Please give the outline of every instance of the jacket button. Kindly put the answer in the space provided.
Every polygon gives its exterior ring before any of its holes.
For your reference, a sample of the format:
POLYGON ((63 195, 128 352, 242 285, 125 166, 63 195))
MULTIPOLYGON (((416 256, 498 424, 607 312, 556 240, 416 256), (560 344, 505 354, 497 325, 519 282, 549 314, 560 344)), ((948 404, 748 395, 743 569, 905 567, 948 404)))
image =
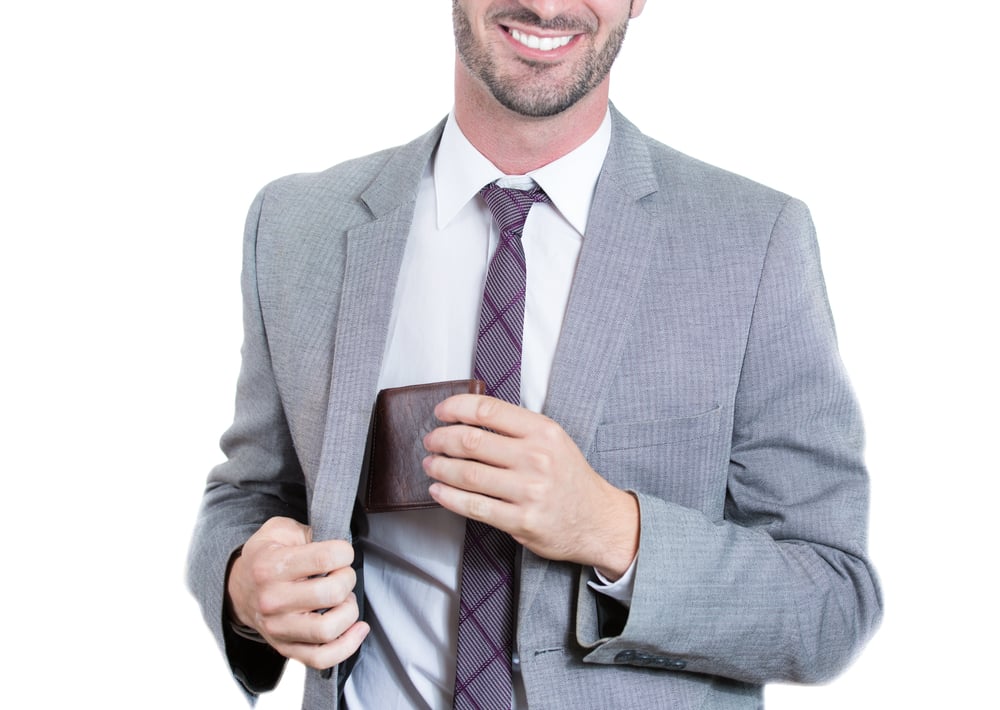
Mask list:
POLYGON ((666 657, 661 656, 657 657, 655 662, 659 667, 681 670, 686 667, 686 661, 678 659, 673 659, 666 657))

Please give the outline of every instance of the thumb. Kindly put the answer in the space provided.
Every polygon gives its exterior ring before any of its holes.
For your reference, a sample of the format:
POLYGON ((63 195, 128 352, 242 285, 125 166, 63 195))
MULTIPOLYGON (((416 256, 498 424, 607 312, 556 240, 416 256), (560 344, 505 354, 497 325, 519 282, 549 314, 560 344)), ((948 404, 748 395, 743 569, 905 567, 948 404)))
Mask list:
POLYGON ((254 542, 271 547, 279 547, 296 546, 308 544, 312 541, 312 528, 288 517, 274 517, 267 520, 251 538, 254 542))

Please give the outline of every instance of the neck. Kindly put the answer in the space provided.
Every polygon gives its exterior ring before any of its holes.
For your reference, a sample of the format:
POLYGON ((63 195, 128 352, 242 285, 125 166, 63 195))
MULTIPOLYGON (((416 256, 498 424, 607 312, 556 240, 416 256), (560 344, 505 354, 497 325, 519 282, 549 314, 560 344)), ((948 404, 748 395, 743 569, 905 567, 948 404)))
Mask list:
POLYGON ((573 106, 557 115, 545 117, 530 117, 515 113, 497 102, 487 89, 458 67, 456 73, 456 91, 455 118, 463 133, 473 146, 504 173, 510 175, 522 175, 541 167, 567 154, 584 143, 598 130, 607 112, 609 82, 608 78, 573 106))

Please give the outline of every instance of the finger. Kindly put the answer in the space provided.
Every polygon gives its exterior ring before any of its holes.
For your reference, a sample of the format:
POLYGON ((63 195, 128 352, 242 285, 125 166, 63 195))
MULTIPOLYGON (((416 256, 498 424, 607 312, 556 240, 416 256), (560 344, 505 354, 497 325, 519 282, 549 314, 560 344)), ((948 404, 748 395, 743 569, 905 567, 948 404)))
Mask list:
POLYGON ((320 645, 335 641, 353 624, 359 619, 359 610, 355 595, 351 594, 341 603, 321 612, 309 612, 285 614, 262 619, 259 630, 268 642, 286 644, 305 644, 320 645))
POLYGON ((516 524, 516 506, 501 500, 471 492, 436 482, 430 486, 429 491, 432 497, 443 507, 457 514, 466 518, 483 522, 512 534, 518 531, 516 524))
POLYGON ((291 518, 278 516, 269 519, 263 524, 248 544, 255 542, 262 544, 278 544, 284 546, 295 546, 307 544, 312 541, 311 528, 291 518))
POLYGON ((261 618, 274 617, 283 615, 309 613, 319 609, 326 609, 338 606, 350 597, 356 583, 356 574, 352 567, 344 567, 327 575, 303 580, 275 582, 261 587, 257 601, 257 611, 261 618))
POLYGON ((359 647, 370 632, 370 628, 368 624, 362 621, 357 621, 352 625, 336 640, 329 643, 317 645, 313 644, 280 644, 274 646, 277 651, 285 656, 299 661, 312 668, 320 670, 330 668, 348 659, 359 647))
POLYGON ((499 468, 508 468, 513 465, 517 452, 516 446, 520 440, 474 427, 459 424, 439 427, 426 434, 423 441, 425 449, 432 454, 442 454, 448 457, 478 461, 499 468))
POLYGON ((455 488, 488 496, 510 502, 516 500, 518 492, 523 488, 520 475, 515 471, 484 464, 478 461, 439 455, 430 455, 423 460, 423 466, 429 477, 455 488))
POLYGON ((508 402, 488 396, 463 394, 451 397, 438 404, 435 409, 435 416, 440 420, 447 423, 461 423, 489 429, 507 436, 518 437, 527 436, 540 421, 548 418, 508 402))
POLYGON ((254 564, 254 575, 261 579, 293 581, 326 574, 332 571, 351 566, 354 558, 354 551, 350 543, 342 540, 331 540, 290 547, 276 546, 257 557, 254 564))

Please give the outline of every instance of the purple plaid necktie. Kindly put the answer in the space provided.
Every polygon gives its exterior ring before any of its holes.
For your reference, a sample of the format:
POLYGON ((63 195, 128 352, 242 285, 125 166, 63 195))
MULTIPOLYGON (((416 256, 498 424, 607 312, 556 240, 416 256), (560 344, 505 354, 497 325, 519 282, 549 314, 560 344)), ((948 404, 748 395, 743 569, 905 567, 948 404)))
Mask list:
MULTIPOLYGON (((454 707, 461 710, 509 710, 511 705, 511 651, 513 627, 512 587, 515 543, 509 535, 483 523, 467 520, 461 573, 460 604, 454 707)), ((492 183, 482 189, 481 193, 499 228, 499 242, 489 265, 483 296, 475 355, 474 376, 487 384, 487 394, 515 404, 520 404, 520 376, 524 309, 526 286, 526 265, 521 240, 522 230, 532 203, 549 200, 539 187, 523 190, 504 188, 492 183)))

